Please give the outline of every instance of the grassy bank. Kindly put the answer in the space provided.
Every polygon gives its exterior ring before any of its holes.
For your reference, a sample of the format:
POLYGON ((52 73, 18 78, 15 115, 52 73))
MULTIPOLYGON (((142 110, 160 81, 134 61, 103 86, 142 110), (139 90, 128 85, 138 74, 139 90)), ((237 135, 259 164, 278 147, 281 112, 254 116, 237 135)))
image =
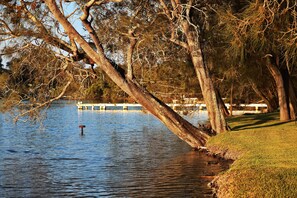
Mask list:
POLYGON ((229 121, 232 131, 217 136, 210 139, 207 146, 212 152, 220 154, 228 158, 236 159, 229 170, 218 177, 217 182, 219 188, 218 197, 297 197, 297 122, 288 122, 286 123, 278 121, 278 113, 271 114, 253 115, 247 115, 231 118, 229 121))

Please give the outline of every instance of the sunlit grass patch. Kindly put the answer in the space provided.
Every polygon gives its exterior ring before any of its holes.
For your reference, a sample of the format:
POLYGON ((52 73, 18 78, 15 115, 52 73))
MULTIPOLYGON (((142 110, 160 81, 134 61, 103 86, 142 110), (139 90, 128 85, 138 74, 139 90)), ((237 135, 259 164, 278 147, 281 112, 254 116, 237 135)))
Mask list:
POLYGON ((267 168, 255 167, 253 168, 248 168, 232 170, 228 171, 228 173, 222 175, 218 181, 220 187, 219 196, 222 197, 296 197, 297 193, 296 189, 297 183, 296 177, 297 177, 297 168, 267 168))
POLYGON ((220 186, 220 196, 239 197, 297 197, 297 123, 293 122, 282 122, 278 121, 278 114, 272 113, 273 114, 251 115, 247 115, 235 117, 229 120, 229 124, 233 130, 219 135, 210 139, 207 146, 214 152, 224 151, 222 154, 226 153, 229 157, 237 159, 228 171, 222 175, 218 181, 220 186))

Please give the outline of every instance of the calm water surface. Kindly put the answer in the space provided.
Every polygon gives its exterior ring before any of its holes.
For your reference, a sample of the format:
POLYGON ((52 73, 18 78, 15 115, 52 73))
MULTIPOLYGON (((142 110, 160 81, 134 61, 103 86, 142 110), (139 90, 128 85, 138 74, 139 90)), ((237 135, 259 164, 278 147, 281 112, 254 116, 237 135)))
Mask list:
MULTIPOLYGON (((145 114, 139 111, 130 112, 116 111, 118 112, 78 111, 74 103, 59 102, 51 107, 48 111, 47 116, 42 125, 34 125, 27 122, 19 122, 15 125, 7 119, 8 115, 0 114, 0 197, 211 197, 212 192, 207 186, 215 174, 227 168, 227 165, 201 153, 192 151, 188 145, 180 140, 150 114, 145 114), (80 136, 79 124, 85 124, 84 136, 80 136)), ((203 121, 207 119, 207 113, 203 112, 187 118, 195 123, 199 120, 203 121)))

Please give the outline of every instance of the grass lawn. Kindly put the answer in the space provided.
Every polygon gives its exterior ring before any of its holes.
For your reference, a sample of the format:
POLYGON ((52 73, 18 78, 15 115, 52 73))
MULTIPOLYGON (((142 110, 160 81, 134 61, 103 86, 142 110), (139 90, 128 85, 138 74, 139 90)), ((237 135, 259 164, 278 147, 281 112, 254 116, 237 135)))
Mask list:
POLYGON ((297 122, 282 122, 278 121, 278 113, 273 113, 269 114, 247 115, 230 118, 228 122, 233 130, 211 138, 207 145, 211 151, 231 158, 236 159, 229 170, 221 174, 217 182, 219 186, 218 197, 297 197, 297 122))

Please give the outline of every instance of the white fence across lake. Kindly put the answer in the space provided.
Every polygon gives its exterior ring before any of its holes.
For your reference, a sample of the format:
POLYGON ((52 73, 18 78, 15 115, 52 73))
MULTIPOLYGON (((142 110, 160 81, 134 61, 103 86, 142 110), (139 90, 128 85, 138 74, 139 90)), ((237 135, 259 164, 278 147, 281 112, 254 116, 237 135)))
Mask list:
MULTIPOLYGON (((79 110, 99 110, 103 111, 108 110, 142 110, 142 105, 133 103, 85 103, 79 102, 78 101, 77 106, 79 110)), ((168 103, 170 104, 166 104, 174 109, 174 110, 179 109, 186 109, 188 108, 200 110, 206 110, 206 104, 201 103, 195 104, 184 104, 168 103)), ((257 111, 268 108, 266 104, 241 104, 239 105, 234 105, 235 108, 248 109, 257 111)), ((230 104, 227 103, 225 104, 228 109, 230 108, 230 104)))

